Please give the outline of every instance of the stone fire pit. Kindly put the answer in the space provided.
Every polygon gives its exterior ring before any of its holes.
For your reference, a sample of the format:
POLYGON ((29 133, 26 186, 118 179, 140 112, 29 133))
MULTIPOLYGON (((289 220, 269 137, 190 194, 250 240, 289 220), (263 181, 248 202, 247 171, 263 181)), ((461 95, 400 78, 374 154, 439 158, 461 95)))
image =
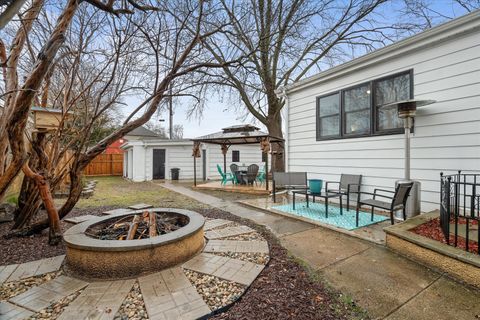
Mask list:
POLYGON ((134 211, 122 214, 95 218, 74 226, 66 231, 64 235, 64 240, 66 247, 66 268, 71 272, 85 277, 106 279, 107 278, 121 278, 132 277, 147 272, 162 270, 186 261, 201 251, 204 246, 204 233, 203 228, 205 221, 204 217, 195 212, 181 209, 161 208, 154 208, 147 211, 175 216, 186 222, 182 227, 172 232, 145 239, 125 240, 102 240, 89 235, 91 230, 100 225, 105 225, 120 220, 125 221, 127 216, 141 215, 143 210, 134 211))

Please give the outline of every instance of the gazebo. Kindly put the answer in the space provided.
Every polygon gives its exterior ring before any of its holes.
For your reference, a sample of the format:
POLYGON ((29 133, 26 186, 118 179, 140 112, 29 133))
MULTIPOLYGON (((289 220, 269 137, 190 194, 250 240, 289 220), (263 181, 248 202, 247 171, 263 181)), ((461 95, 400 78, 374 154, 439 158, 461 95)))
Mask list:
POLYGON ((193 149, 194 169, 194 185, 197 186, 196 175, 196 158, 200 157, 200 147, 201 143, 214 144, 220 145, 222 151, 224 163, 224 172, 227 172, 226 165, 226 155, 229 147, 233 145, 256 144, 260 144, 261 151, 266 154, 266 162, 265 166, 266 180, 266 190, 269 190, 268 167, 268 154, 270 150, 270 143, 276 143, 283 144, 284 139, 267 134, 269 133, 262 132, 259 128, 249 124, 237 125, 224 128, 219 132, 214 133, 192 139, 194 143, 193 149))

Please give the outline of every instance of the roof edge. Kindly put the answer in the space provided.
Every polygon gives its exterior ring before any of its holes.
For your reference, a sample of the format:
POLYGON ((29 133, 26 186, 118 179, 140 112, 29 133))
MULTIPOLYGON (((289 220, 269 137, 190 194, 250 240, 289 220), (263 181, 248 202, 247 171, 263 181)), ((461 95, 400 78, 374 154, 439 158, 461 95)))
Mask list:
POLYGON ((393 58, 410 51, 416 49, 454 37, 461 33, 468 33, 476 29, 480 29, 480 9, 472 12, 452 20, 440 24, 434 27, 393 43, 349 61, 333 67, 314 75, 286 86, 284 90, 287 95, 294 92, 311 86, 341 75, 346 74, 360 68, 375 62, 375 60, 381 59, 389 54, 388 58, 393 58))

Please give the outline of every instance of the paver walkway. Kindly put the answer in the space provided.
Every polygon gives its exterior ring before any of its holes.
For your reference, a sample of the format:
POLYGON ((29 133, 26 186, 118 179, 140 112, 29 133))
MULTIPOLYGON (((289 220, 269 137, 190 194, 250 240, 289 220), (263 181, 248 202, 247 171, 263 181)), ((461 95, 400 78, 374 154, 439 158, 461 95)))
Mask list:
POLYGON ((127 295, 133 286, 135 279, 128 279, 130 280, 108 281, 96 282, 90 283, 86 289, 63 311, 58 320, 85 319, 93 320, 96 319, 100 319, 104 320, 113 319, 127 295))
POLYGON ((77 279, 65 276, 61 276, 56 278, 37 287, 34 287, 21 294, 14 297, 9 300, 17 305, 32 311, 38 312, 52 304, 73 293, 87 286, 87 282, 77 279))
POLYGON ((210 240, 204 248, 204 252, 223 252, 246 253, 254 252, 263 253, 269 253, 268 242, 264 241, 255 241, 251 240, 247 241, 231 240, 210 240))
MULTIPOLYGON (((246 261, 220 256, 210 253, 203 253, 189 260, 181 267, 176 267, 138 278, 142 294, 149 319, 155 320, 176 319, 193 320, 210 314, 211 310, 197 290, 187 277, 185 272, 192 270, 241 284, 245 290, 255 279, 265 266, 246 261)), ((27 318, 70 295, 84 289, 63 311, 58 319, 62 320, 77 319, 113 319, 132 288, 136 279, 93 282, 87 282, 62 275, 30 289, 5 301, 0 301, 0 319, 18 320, 27 318)), ((0 276, 4 279, 11 281, 58 270, 65 256, 59 256, 52 258, 6 266, 0 266, 0 276)), ((264 241, 251 241, 211 240, 212 244, 207 243, 205 251, 208 247, 211 252, 225 252, 229 253, 246 252, 269 254, 268 243, 264 241)), ((243 225, 231 226, 235 222, 221 219, 209 220, 210 227, 214 227, 213 234, 219 235, 242 234, 254 230, 243 225)), ((210 294, 215 295, 217 291, 213 290, 210 294)))
POLYGON ((190 260, 183 265, 184 268, 203 273, 208 274, 224 279, 246 285, 250 285, 262 270, 263 270, 264 266, 249 262, 227 257, 219 256, 207 253, 201 253, 190 260))
POLYGON ((58 271, 60 268, 65 256, 61 255, 55 257, 38 260, 20 264, 15 264, 3 266, 0 266, 0 283, 20 280, 26 278, 34 276, 40 275, 51 272, 58 271))
POLYGON ((206 231, 223 226, 233 223, 231 221, 222 219, 209 219, 208 221, 207 219, 204 225, 204 231, 206 231))
POLYGON ((241 225, 243 226, 232 226, 219 229, 210 230, 205 232, 205 237, 210 240, 211 239, 216 239, 223 238, 240 235, 253 232, 254 230, 248 227, 249 226, 245 226, 241 225))
POLYGON ((184 274, 180 267, 169 269, 143 277, 139 278, 139 282, 148 315, 151 320, 184 319, 182 320, 196 319, 209 314, 211 311, 193 286, 184 274))
POLYGON ((249 219, 268 228, 279 237, 283 245, 297 257, 307 262, 313 268, 323 275, 328 282, 339 290, 352 296, 357 304, 365 308, 373 319, 476 319, 480 318, 480 296, 480 291, 465 286, 443 275, 396 254, 382 246, 300 221, 243 207, 239 205, 177 185, 165 183, 164 187, 195 199, 198 201, 229 212, 237 216, 249 219))
POLYGON ((64 221, 69 223, 76 224, 89 220, 93 218, 95 218, 98 216, 90 215, 83 215, 81 216, 73 217, 64 219, 64 221))

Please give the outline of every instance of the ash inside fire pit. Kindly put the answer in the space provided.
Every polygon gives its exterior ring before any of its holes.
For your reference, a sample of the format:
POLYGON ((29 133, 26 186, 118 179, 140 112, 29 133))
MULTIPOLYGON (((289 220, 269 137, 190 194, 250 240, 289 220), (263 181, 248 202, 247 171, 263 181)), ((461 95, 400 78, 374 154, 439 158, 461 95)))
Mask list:
POLYGON ((126 216, 112 218, 91 226, 86 230, 85 234, 90 237, 102 240, 132 240, 147 239, 172 232, 188 224, 190 219, 186 216, 180 214, 146 211, 140 214, 134 214, 126 216))

